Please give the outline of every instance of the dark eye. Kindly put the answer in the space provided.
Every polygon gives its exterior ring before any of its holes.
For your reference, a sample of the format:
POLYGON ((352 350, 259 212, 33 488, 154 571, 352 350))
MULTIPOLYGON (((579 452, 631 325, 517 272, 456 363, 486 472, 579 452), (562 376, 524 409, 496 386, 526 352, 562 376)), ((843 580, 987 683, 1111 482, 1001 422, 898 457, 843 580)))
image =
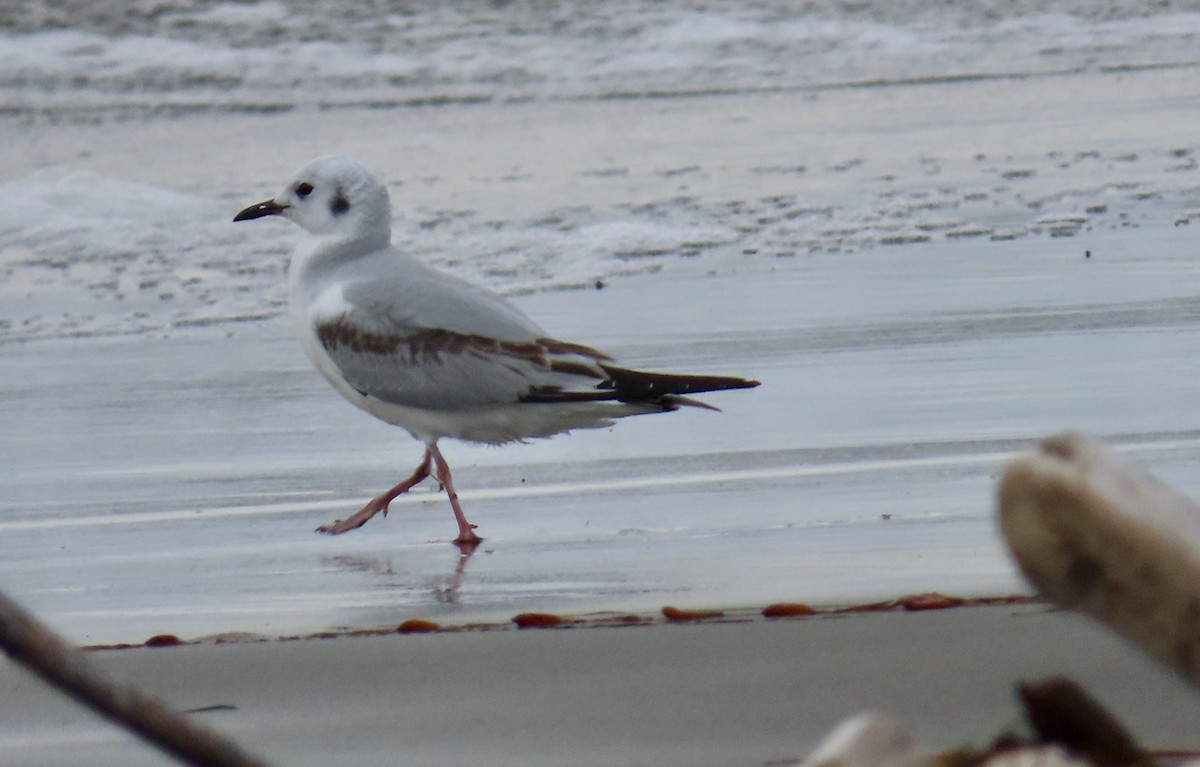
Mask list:
POLYGON ((296 194, 302 199, 306 197, 314 191, 314 187, 310 184, 306 182, 302 182, 295 187, 296 194))

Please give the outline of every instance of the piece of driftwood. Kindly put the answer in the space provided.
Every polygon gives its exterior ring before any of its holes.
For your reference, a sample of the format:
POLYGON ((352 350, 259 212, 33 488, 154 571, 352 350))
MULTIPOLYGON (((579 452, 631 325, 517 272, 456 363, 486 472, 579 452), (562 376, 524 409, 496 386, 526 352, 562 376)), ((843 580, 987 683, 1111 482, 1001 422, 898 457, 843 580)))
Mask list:
POLYGON ((803 763, 815 767, 925 767, 934 763, 934 754, 913 738, 896 720, 884 714, 868 712, 850 717, 839 723, 814 750, 803 763))
POLYGON ((1066 678, 1054 677, 1037 682, 1018 684, 1017 691, 1026 715, 1038 742, 1057 745, 1099 767, 1120 767, 1151 762, 1122 724, 1076 683, 1066 678))
MULTIPOLYGON (((970 747, 937 754, 919 742, 893 718, 877 713, 864 713, 853 716, 839 723, 802 764, 814 767, 1154 767, 1161 752, 1149 752, 1140 748, 1120 723, 1077 684, 1067 678, 1053 677, 1035 682, 1018 684, 1017 693, 1032 731, 1028 737, 1002 732, 989 747, 979 750, 970 747)), ((1180 753, 1179 758, 1195 755, 1180 753)))
POLYGON ((196 767, 266 767, 266 762, 248 754, 223 736, 190 721, 161 702, 127 685, 120 684, 108 678, 85 655, 35 619, 12 600, 0 593, 0 648, 11 658, 74 699, 136 734, 181 762, 196 767))
POLYGON ((1082 611, 1096 618, 1196 684, 1200 684, 1200 507, 1143 469, 1127 463, 1099 441, 1074 431, 1046 439, 1037 451, 1020 455, 1008 465, 997 490, 999 527, 1023 574, 1046 599, 1067 608, 1082 611))

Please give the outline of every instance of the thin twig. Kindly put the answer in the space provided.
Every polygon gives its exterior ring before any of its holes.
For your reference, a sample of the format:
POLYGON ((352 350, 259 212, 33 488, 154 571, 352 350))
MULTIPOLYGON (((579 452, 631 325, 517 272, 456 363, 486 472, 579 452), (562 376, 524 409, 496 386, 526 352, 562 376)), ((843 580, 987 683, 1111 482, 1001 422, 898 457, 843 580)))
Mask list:
POLYGON ((82 651, 72 646, 0 592, 0 648, 13 659, 74 699, 141 737, 181 762, 196 767, 266 767, 266 762, 245 752, 225 737, 194 723, 156 699, 148 696, 129 686, 116 683, 95 667, 82 651))

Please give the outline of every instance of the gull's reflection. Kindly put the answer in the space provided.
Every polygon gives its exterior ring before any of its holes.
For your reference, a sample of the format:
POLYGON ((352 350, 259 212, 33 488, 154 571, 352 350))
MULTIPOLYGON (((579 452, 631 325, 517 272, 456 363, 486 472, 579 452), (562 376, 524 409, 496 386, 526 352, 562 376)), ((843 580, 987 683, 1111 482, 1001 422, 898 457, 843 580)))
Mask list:
POLYGON ((445 587, 441 589, 435 589, 435 595, 439 602, 450 604, 457 603, 459 590, 466 576, 467 565, 477 549, 477 545, 471 546, 461 546, 456 558, 456 564, 454 570, 446 581, 445 587))
POLYGON ((331 568, 359 573, 367 573, 381 581, 383 588, 415 589, 419 587, 414 581, 419 578, 429 588, 435 601, 444 604, 457 604, 460 590, 467 578, 467 567, 478 546, 460 546, 454 555, 453 568, 446 576, 422 574, 406 567, 396 568, 391 557, 376 557, 349 555, 330 556, 322 559, 324 565, 331 568))

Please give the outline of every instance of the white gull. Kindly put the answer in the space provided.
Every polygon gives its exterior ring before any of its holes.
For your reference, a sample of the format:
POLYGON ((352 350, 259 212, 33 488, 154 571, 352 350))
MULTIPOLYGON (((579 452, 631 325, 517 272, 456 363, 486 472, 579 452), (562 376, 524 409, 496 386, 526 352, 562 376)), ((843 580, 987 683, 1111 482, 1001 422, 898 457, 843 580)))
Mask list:
POLYGON ((356 159, 335 154, 314 160, 297 173, 277 197, 241 210, 234 222, 281 214, 309 232, 292 255, 289 277, 289 303, 294 329, 317 368, 346 399, 381 420, 403 428, 426 446, 423 460, 411 476, 373 499, 354 515, 318 528, 319 533, 338 534, 358 527, 380 512, 386 516, 389 502, 432 474, 446 490, 458 524, 457 545, 473 548, 481 540, 462 512, 447 464, 436 443, 443 438, 498 444, 554 435, 574 429, 609 426, 619 417, 676 410, 683 405, 711 407, 684 396, 714 390, 756 387, 758 382, 735 377, 650 373, 618 367, 610 356, 587 346, 556 340, 505 298, 426 265, 391 245, 391 207, 386 187, 373 171, 356 159))

